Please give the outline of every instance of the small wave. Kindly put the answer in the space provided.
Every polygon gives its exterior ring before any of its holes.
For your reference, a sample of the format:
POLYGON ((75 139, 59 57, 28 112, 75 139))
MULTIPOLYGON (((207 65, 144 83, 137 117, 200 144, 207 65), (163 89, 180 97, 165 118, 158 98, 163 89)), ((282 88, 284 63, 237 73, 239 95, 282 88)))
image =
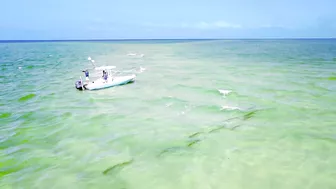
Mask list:
POLYGON ((126 116, 122 115, 115 114, 112 116, 107 113, 100 113, 102 114, 91 116, 92 117, 87 117, 87 121, 88 120, 92 122, 100 121, 108 119, 112 119, 115 120, 125 118, 125 117, 126 116))
POLYGON ((32 117, 33 115, 34 117, 34 112, 32 111, 28 112, 22 114, 24 115, 19 116, 20 120, 21 118, 24 119, 31 119, 32 117))
POLYGON ((135 53, 128 53, 127 56, 137 56, 137 55, 142 58, 143 56, 144 58, 144 54, 143 53, 139 54, 135 53))
POLYGON ((221 111, 224 110, 240 110, 241 112, 242 109, 238 107, 230 106, 223 106, 221 107, 221 111))
POLYGON ((208 86, 194 85, 190 85, 184 84, 178 83, 180 84, 176 84, 171 87, 174 90, 182 90, 188 93, 198 94, 201 95, 205 95, 209 97, 212 96, 216 97, 218 94, 218 92, 212 88, 206 87, 208 86))
POLYGON ((218 109, 219 111, 219 107, 216 105, 198 105, 200 106, 196 106, 196 110, 199 110, 205 112, 212 112, 216 113, 214 112, 219 112, 218 109))
POLYGON ((182 103, 182 105, 190 103, 186 100, 181 98, 169 96, 163 96, 165 97, 161 97, 156 99, 149 100, 148 102, 153 103, 163 103, 167 105, 167 106, 171 106, 173 104, 178 105, 176 104, 181 105, 182 103))
POLYGON ((219 89, 218 92, 219 90, 220 94, 227 95, 233 92, 230 90, 223 90, 219 89))
POLYGON ((134 53, 128 53, 127 56, 136 56, 138 54, 134 53))
POLYGON ((182 115, 186 114, 185 113, 185 111, 183 111, 179 114, 182 115))
POLYGON ((168 107, 172 106, 174 104, 172 103, 166 103, 165 106, 168 107))
POLYGON ((141 73, 145 71, 147 69, 140 66, 139 74, 140 73, 141 73))

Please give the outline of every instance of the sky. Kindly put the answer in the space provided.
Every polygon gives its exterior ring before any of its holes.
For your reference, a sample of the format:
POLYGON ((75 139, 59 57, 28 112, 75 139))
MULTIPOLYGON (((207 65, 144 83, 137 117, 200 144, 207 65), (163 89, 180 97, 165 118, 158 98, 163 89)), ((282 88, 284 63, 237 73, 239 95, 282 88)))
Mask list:
POLYGON ((336 37, 336 0, 281 0, 276 1, 266 0, 173 0, 166 1, 150 0, 33 0, 3 0, 0 4, 0 40, 49 40, 86 39, 148 39, 213 38, 325 38, 336 37))

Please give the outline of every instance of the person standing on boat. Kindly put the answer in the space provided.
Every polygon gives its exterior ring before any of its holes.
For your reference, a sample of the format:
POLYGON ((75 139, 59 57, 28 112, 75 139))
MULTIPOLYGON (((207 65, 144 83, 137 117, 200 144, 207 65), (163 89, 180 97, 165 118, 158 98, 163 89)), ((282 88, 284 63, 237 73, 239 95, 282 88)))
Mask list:
POLYGON ((85 73, 86 81, 89 82, 89 71, 87 70, 83 71, 81 71, 85 73))
POLYGON ((107 81, 108 75, 106 71, 104 69, 103 71, 103 77, 105 81, 106 83, 107 81))

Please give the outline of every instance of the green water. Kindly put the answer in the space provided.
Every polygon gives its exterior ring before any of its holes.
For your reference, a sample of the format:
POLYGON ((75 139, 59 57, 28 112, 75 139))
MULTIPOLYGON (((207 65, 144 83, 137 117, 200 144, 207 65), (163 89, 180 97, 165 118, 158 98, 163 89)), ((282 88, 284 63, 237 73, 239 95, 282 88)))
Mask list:
MULTIPOLYGON (((197 41, 91 42, 29 43, 0 43, 0 189, 20 188, 49 189, 79 188, 150 189, 189 189, 292 188, 336 188, 336 40, 243 40, 197 41), (137 73, 136 83, 98 91, 79 91, 75 89, 74 82, 85 75, 80 70, 93 67, 87 60, 88 55, 92 57, 97 65, 114 65, 125 74, 137 73), (143 57, 126 55, 131 52, 142 53, 143 57), (227 94, 222 94, 218 90, 227 90, 227 94)), ((91 80, 102 74, 91 72, 91 80)))

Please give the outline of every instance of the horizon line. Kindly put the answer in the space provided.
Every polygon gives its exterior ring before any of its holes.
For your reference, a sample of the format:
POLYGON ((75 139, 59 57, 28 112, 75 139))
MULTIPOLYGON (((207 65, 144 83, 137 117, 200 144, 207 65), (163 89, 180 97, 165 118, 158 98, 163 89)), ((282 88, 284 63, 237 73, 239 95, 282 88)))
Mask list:
POLYGON ((336 39, 336 37, 301 37, 303 38, 297 37, 292 37, 294 38, 288 37, 279 38, 281 37, 277 38, 135 38, 115 39, 65 39, 18 39, 12 40, 14 39, 6 40, 1 40, 0 38, 0 43, 13 42, 79 42, 83 41, 84 42, 89 41, 87 42, 93 41, 91 42, 98 41, 138 41, 159 40, 314 40, 318 39, 323 40, 327 39, 328 40, 332 39, 336 39))

